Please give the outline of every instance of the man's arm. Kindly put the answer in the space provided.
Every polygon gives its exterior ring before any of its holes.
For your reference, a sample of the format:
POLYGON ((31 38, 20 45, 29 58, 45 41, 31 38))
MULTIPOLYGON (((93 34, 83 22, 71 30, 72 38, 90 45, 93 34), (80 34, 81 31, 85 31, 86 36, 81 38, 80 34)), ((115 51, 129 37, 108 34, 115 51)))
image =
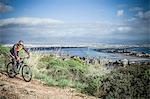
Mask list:
POLYGON ((15 59, 19 60, 18 59, 17 52, 16 50, 17 46, 16 43, 13 47, 14 55, 15 59))
POLYGON ((28 57, 30 57, 30 53, 28 51, 24 46, 23 49, 28 55, 28 57))

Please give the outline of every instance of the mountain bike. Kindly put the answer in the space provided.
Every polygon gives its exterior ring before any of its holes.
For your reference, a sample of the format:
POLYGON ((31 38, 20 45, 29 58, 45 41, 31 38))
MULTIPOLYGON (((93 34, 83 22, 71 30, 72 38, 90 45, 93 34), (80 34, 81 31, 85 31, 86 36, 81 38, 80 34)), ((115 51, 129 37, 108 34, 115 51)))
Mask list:
POLYGON ((11 59, 13 60, 9 63, 8 62, 7 69, 7 73, 10 78, 14 78, 17 74, 22 74, 23 79, 27 82, 31 81, 32 77, 32 72, 29 66, 25 64, 24 65, 24 60, 27 59, 26 57, 24 58, 20 58, 20 60, 19 65, 16 64, 16 60, 15 59, 11 59))

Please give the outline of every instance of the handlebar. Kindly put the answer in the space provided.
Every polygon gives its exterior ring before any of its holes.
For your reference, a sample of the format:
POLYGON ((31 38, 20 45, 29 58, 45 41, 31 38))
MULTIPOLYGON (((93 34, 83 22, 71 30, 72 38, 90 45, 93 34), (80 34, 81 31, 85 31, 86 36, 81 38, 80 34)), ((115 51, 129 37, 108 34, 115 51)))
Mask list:
MULTIPOLYGON (((30 57, 31 56, 27 57, 24 57, 20 58, 20 60, 29 59, 30 57)), ((17 60, 16 59, 13 55, 10 54, 11 59, 17 60)))
POLYGON ((20 58, 20 60, 30 59, 28 58, 30 57, 22 57, 24 58, 20 58))
POLYGON ((24 60, 30 58, 28 57, 24 57, 19 59, 21 60, 18 62, 23 63, 24 63, 24 60))
MULTIPOLYGON (((24 61, 25 59, 29 59, 29 57, 21 57, 20 60, 20 62, 24 61)), ((16 61, 16 59, 12 57, 12 59, 16 61)))

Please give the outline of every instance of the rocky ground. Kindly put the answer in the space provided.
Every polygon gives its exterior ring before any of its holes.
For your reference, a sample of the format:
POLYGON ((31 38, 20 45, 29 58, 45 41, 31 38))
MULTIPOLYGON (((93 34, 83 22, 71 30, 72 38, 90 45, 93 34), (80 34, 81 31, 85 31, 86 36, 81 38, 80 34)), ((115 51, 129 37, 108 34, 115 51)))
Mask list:
POLYGON ((15 78, 9 78, 5 72, 1 73, 0 74, 0 99, 96 99, 93 97, 82 94, 78 92, 74 89, 70 88, 64 88, 53 87, 49 87, 45 85, 41 82, 37 80, 33 80, 30 82, 26 82, 19 76, 18 76, 15 78))

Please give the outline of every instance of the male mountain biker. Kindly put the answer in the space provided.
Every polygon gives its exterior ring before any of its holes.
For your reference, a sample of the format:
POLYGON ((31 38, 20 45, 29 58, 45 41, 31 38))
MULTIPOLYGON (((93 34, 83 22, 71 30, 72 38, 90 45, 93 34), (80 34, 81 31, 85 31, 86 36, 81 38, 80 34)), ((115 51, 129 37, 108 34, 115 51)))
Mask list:
POLYGON ((24 46, 24 43, 21 39, 18 43, 14 44, 11 50, 10 49, 11 57, 16 60, 17 64, 16 65, 18 66, 20 62, 20 58, 18 53, 20 52, 18 51, 24 50, 28 55, 28 59, 30 57, 30 53, 28 52, 24 46))

